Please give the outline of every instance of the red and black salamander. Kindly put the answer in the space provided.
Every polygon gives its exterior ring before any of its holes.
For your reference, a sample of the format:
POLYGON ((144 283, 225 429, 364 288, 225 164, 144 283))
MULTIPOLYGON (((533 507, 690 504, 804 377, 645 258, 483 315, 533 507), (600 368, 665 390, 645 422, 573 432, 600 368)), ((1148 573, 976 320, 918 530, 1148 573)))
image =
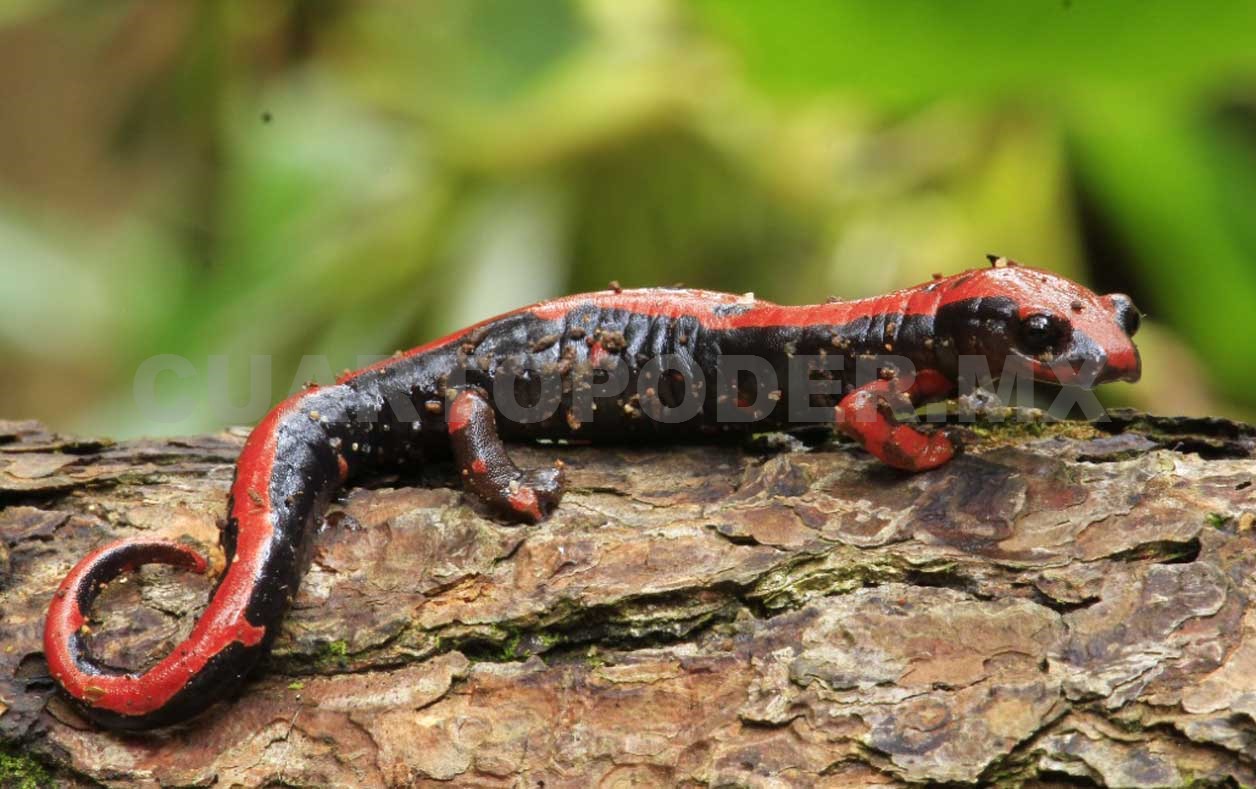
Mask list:
MULTIPOLYGON (((299 584, 318 522, 337 488, 386 464, 452 455, 470 493, 505 519, 532 523, 545 517, 562 496, 562 468, 519 470, 506 455, 501 438, 586 440, 692 436, 727 430, 763 430, 787 424, 788 393, 777 391, 755 421, 720 422, 716 385, 702 390, 698 410, 683 421, 651 419, 634 394, 653 359, 672 354, 714 382, 722 356, 755 355, 781 371, 796 354, 847 360, 832 393, 818 395, 833 422, 888 464, 915 472, 949 461, 955 450, 944 431, 926 432, 896 419, 885 403, 894 398, 916 406, 953 395, 960 355, 982 355, 996 377, 1015 361, 1039 380, 1065 383, 1087 365, 1099 374, 1087 383, 1138 379, 1141 363, 1132 339, 1140 314, 1124 294, 1100 296, 1060 276, 998 259, 993 265, 870 299, 783 307, 746 296, 683 289, 614 290, 560 298, 510 312, 291 397, 278 405, 253 430, 238 461, 221 542, 227 561, 207 607, 187 639, 148 671, 136 672, 105 666, 88 653, 82 629, 101 584, 147 563, 164 563, 204 573, 208 564, 194 549, 174 540, 134 538, 104 546, 79 561, 56 591, 46 620, 45 649, 51 674, 81 713, 105 728, 141 729, 181 722, 235 691, 271 643, 299 584), (623 392, 599 398, 591 419, 574 416, 580 387, 569 384, 578 371, 607 366, 608 359, 628 370, 623 392), (520 404, 546 396, 539 371, 559 375, 555 410, 540 421, 506 419, 494 385, 509 370, 520 404), (879 375, 857 387, 851 381, 856 357, 889 353, 911 361, 914 376, 879 375)), ((644 388, 667 407, 684 401, 668 373, 644 388)))

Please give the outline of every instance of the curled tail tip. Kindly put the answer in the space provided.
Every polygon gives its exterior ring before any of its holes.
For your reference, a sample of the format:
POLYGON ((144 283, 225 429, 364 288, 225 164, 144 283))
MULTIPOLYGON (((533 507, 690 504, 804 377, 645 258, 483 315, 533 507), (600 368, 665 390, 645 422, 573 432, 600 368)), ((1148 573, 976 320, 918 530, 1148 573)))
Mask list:
MULTIPOLYGON (((44 648, 50 674, 66 694, 83 709, 88 710, 99 708, 127 714, 109 689, 123 673, 102 665, 93 658, 83 640, 88 614, 92 603, 105 584, 117 577, 147 564, 165 564, 204 575, 209 565, 201 554, 186 544, 167 539, 139 538, 118 541, 101 547, 79 561, 60 584, 50 604, 44 630, 44 648)), ((124 675, 137 688, 143 681, 143 676, 124 675)))
POLYGON ((71 607, 77 608, 85 618, 87 608, 104 585, 121 575, 148 564, 163 564, 203 574, 208 570, 208 562, 198 551, 183 543, 165 539, 140 538, 116 541, 93 551, 78 562, 63 579, 55 594, 50 608, 49 623, 53 620, 52 612, 71 607))

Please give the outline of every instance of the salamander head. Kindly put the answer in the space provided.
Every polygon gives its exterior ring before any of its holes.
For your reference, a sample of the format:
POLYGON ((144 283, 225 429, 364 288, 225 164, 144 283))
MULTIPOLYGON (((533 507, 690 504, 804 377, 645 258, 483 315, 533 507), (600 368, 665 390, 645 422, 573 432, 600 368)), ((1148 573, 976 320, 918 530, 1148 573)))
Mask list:
POLYGON ((1141 373, 1140 357, 1132 338, 1138 329, 1141 315, 1126 294, 1100 295, 1061 276, 998 258, 992 268, 969 271, 936 282, 940 294, 936 330, 940 336, 949 336, 958 354, 979 354, 985 356, 995 377, 1011 364, 1027 367, 1036 380, 1058 383, 1090 385, 1113 381, 1137 382, 1141 373))

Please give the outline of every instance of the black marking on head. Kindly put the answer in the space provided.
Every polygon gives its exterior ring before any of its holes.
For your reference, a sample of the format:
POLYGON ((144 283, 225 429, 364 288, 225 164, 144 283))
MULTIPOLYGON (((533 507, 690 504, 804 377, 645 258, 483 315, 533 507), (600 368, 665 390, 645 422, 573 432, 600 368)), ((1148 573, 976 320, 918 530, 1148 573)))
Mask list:
POLYGON ((1017 303, 1007 296, 988 296, 961 300, 943 305, 938 311, 934 331, 938 340, 953 341, 944 354, 948 363, 955 363, 959 355, 973 354, 980 355, 1002 354, 1012 340, 1011 333, 1016 329, 1017 303))

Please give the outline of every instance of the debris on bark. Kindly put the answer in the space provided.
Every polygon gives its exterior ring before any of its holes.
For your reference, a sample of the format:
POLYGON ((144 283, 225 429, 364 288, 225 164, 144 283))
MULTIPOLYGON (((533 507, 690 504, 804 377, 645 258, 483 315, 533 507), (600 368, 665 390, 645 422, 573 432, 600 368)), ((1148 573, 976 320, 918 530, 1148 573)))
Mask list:
MULTIPOLYGON (((82 555, 103 541, 143 532, 195 539, 221 568, 217 537, 242 434, 116 443, 61 437, 34 423, 0 422, 0 785, 305 785, 652 786, 659 785, 830 786, 932 783, 1075 783, 1135 787, 1256 783, 1256 535, 1256 429, 1223 420, 1157 418, 1118 410, 1103 424, 1016 422, 972 425, 968 452, 942 469, 913 477, 885 468, 849 444, 765 440, 746 446, 518 447, 520 463, 541 465, 561 456, 572 488, 554 517, 535 527, 495 523, 463 500, 449 466, 348 490, 329 512, 312 563, 272 655, 238 697, 178 729, 126 736, 95 731, 55 695, 41 652, 42 619, 53 588, 82 555)), ((211 580, 149 567, 104 591, 93 612, 94 650, 115 665, 149 666, 187 633, 205 602, 211 580)))

